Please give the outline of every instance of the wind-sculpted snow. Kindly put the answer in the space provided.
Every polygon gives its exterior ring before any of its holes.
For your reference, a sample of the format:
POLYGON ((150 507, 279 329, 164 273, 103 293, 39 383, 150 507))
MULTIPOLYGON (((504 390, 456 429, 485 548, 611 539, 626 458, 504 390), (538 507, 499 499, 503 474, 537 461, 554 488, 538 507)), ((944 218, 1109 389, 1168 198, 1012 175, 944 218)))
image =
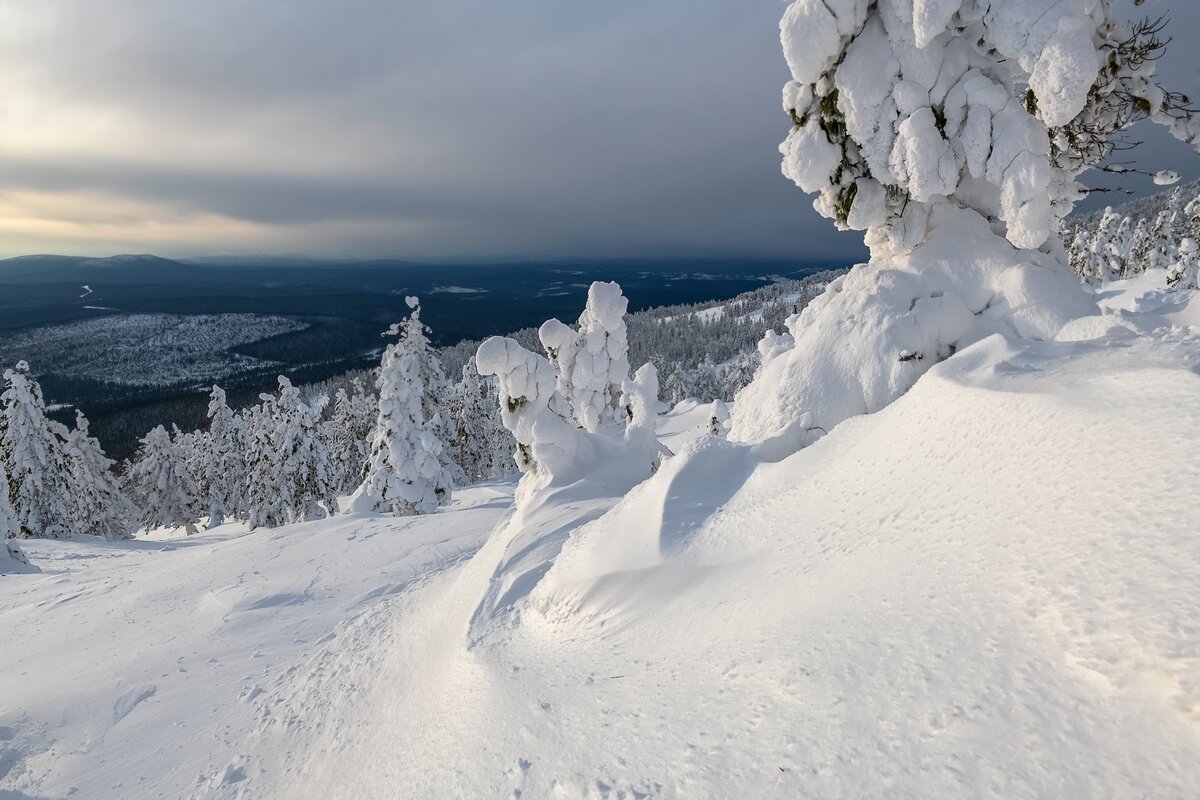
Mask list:
POLYGON ((1038 340, 1052 339, 1067 321, 1096 312, 1094 302, 1081 290, 1072 274, 1048 256, 1018 251, 993 234, 985 221, 973 212, 941 205, 933 207, 928 241, 917 250, 889 262, 858 266, 788 323, 787 337, 773 337, 762 346, 763 365, 754 381, 739 394, 730 432, 732 440, 755 443, 764 457, 779 458, 814 441, 851 416, 878 411, 904 393, 934 364, 995 331, 1038 340))
POLYGON ((1191 429, 1181 438, 1172 419, 1188 414, 1199 386, 1197 332, 1161 329, 1157 335, 1111 335, 1083 342, 1042 344, 1007 335, 990 336, 933 369, 909 394, 879 414, 849 421, 827 439, 778 463, 760 464, 749 447, 710 439, 684 446, 652 479, 626 493, 608 475, 538 495, 504 525, 457 577, 425 592, 398 629, 426 631, 378 678, 379 689, 361 702, 376 711, 370 723, 322 739, 340 757, 372 752, 370 770, 309 769, 286 786, 373 796, 402 785, 419 794, 555 796, 862 796, 883 785, 911 797, 1110 796, 1188 798, 1200 774, 1200 661, 1193 574, 1200 563, 1191 523, 1200 439, 1191 429), (1117 496, 1096 475, 1127 475, 1117 496))
MULTIPOLYGON (((256 798, 295 797, 860 797, 888 788, 902 798, 1145 797, 1190 800, 1200 779, 1200 640, 1195 509, 1200 501, 1200 433, 1190 421, 1200 386, 1200 342, 1191 292, 1156 292, 1148 283, 1106 291, 1106 313, 1069 322, 1058 341, 1034 341, 1003 330, 961 348, 880 413, 848 420, 812 447, 764 464, 751 446, 705 435, 711 409, 694 403, 659 422, 676 454, 645 482, 616 460, 534 491, 514 510, 510 485, 467 488, 437 514, 416 518, 338 518, 245 535, 236 525, 169 542, 31 541, 24 546, 43 573, 0 578, 0 619, 11 647, 0 648, 0 674, 22 676, 0 713, 5 789, 24 796, 256 798)), ((497 363, 518 364, 501 341, 497 363)))

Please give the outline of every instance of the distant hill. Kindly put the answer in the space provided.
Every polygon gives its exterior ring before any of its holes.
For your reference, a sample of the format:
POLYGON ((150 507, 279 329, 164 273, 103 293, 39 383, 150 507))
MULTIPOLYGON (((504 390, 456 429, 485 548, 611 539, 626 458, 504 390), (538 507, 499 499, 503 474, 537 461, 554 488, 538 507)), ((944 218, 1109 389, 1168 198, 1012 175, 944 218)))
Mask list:
POLYGON ((203 267, 146 254, 126 254, 102 258, 95 258, 53 255, 35 255, 18 257, 0 261, 0 283, 40 284, 61 283, 154 284, 162 285, 197 284, 219 281, 219 275, 203 267))

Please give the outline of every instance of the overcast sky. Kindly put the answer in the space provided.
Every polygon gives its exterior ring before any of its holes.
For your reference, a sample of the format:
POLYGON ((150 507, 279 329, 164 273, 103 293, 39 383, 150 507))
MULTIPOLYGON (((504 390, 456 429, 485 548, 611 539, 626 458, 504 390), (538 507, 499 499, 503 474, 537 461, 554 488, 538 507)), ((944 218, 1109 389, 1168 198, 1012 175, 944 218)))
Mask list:
MULTIPOLYGON (((0 257, 35 252, 85 253, 152 252, 170 256, 251 252, 367 257, 630 256, 777 256, 844 261, 860 257, 861 235, 837 233, 811 210, 811 200, 779 175, 777 145, 789 128, 778 101, 787 73, 776 38, 782 0, 386 0, 0 0, 0 257)), ((1177 47, 1162 66, 1172 85, 1200 97, 1200 4, 1193 0, 1147 0, 1141 12, 1172 14, 1177 47)), ((1188 176, 1200 176, 1200 159, 1158 134, 1140 156, 1146 168, 1175 167, 1188 176)))

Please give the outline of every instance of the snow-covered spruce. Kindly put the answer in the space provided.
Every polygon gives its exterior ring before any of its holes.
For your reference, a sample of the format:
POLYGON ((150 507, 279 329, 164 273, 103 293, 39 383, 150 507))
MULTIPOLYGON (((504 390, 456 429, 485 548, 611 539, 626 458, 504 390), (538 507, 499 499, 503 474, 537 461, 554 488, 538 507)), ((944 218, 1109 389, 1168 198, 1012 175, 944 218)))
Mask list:
POLYGON ((624 318, 629 304, 617 283, 594 282, 589 288, 587 303, 579 319, 577 332, 557 320, 547 321, 539 331, 539 337, 558 373, 557 384, 559 393, 570 406, 573 415, 586 431, 595 432, 601 425, 619 419, 621 388, 629 373, 627 332, 624 318))
POLYGON ((1068 268, 1054 232, 1084 190, 1074 178, 1109 154, 1112 138, 1138 118, 1150 116, 1186 140, 1195 138, 1191 122, 1177 100, 1153 83, 1153 31, 1125 29, 1112 18, 1107 0, 1065 0, 1050 6, 1031 0, 916 2, 912 0, 796 0, 781 22, 782 44, 793 78, 784 90, 784 107, 794 126, 782 148, 784 173, 805 191, 819 194, 814 207, 841 227, 865 231, 872 261, 832 284, 824 296, 787 322, 787 334, 764 340, 761 373, 738 397, 729 437, 764 444, 762 455, 783 455, 813 441, 849 416, 878 410, 909 389, 934 363, 994 332, 1035 339, 1051 339, 1068 320, 1095 313, 1095 305, 1068 268))
POLYGON ((715 400, 712 404, 710 409, 708 429, 709 435, 719 438, 724 438, 727 434, 727 428, 730 418, 730 414, 727 404, 720 400, 715 400))
POLYGON ((241 419, 228 405, 225 391, 215 384, 212 389, 207 414, 209 426, 202 439, 204 487, 209 529, 221 525, 226 519, 242 516, 245 505, 245 487, 248 479, 246 464, 246 442, 241 419))
POLYGON ((351 380, 349 390, 340 386, 335 393, 330 419, 325 423, 325 437, 332 455, 333 483, 337 494, 349 494, 361 484, 370 455, 370 442, 378 411, 378 400, 358 378, 351 380))
POLYGON ((58 537, 70 535, 71 513, 68 501, 69 475, 63 451, 63 444, 46 415, 45 405, 40 386, 30 373, 29 365, 23 360, 4 373, 4 391, 0 396, 0 462, 7 477, 9 500, 15 512, 17 523, 17 536, 21 538, 58 537))
POLYGON ((182 528, 190 535, 195 533, 201 501, 198 488, 188 466, 186 452, 161 424, 141 439, 142 447, 132 469, 132 478, 140 487, 144 502, 140 523, 148 530, 163 528, 171 529, 182 528))
POLYGON ((130 539, 138 526, 138 510, 125 494, 112 470, 114 462, 106 456, 98 440, 90 435, 88 419, 77 409, 75 428, 68 434, 64 447, 70 489, 68 498, 72 531, 103 536, 109 539, 130 539))
POLYGON ((620 465, 624 479, 650 476, 669 452, 656 438, 655 429, 658 412, 658 380, 656 367, 646 363, 630 381, 625 353, 624 298, 617 284, 593 283, 578 334, 553 319, 538 331, 551 360, 528 351, 512 338, 494 337, 481 344, 475 357, 479 374, 497 377, 501 419, 518 444, 514 459, 524 475, 517 499, 519 507, 535 491, 553 484, 564 485, 595 472, 602 466, 620 465), (626 376, 615 388, 607 382, 620 373, 626 376), (569 404, 562 392, 569 392, 576 402, 569 404), (615 408, 609 406, 610 397, 615 397, 615 408))
POLYGON ((332 472, 332 458, 320 427, 320 418, 326 401, 322 395, 313 405, 302 402, 300 390, 285 376, 278 376, 279 393, 260 395, 261 403, 248 411, 245 417, 247 449, 246 516, 250 528, 271 527, 326 517, 335 510, 336 504, 332 472))
POLYGON ((287 522, 291 523, 322 518, 330 515, 337 509, 332 474, 332 458, 326 442, 320 434, 320 420, 327 398, 321 397, 311 404, 302 402, 300 391, 284 376, 278 376, 279 392, 273 407, 274 411, 272 438, 279 468, 276 478, 276 484, 281 494, 287 522))
POLYGON ((35 571, 15 539, 19 532, 19 526, 15 510, 9 500, 9 483, 5 472, 3 459, 0 459, 0 574, 35 571))
POLYGON ((632 379, 626 379, 622 384, 621 406, 625 417, 625 441, 630 450, 644 453, 649 458, 649 470, 652 474, 659 468, 664 458, 671 455, 670 450, 661 444, 657 437, 657 428, 659 397, 658 372, 653 364, 645 364, 637 370, 632 379))
POLYGON ((549 476, 562 473, 591 454, 591 442, 568 415, 565 402, 558 390, 558 373, 547 359, 526 349, 510 338, 492 337, 481 344, 476 355, 477 368, 480 375, 497 377, 501 420, 516 441, 515 463, 521 472, 549 476))
POLYGON ((514 441, 501 422, 498 395, 491 382, 483 380, 473 365, 463 365, 461 378, 451 396, 451 412, 454 423, 454 437, 451 443, 451 452, 455 461, 463 470, 468 481, 480 481, 511 473, 514 468, 510 457, 514 441))
POLYGON ((462 470, 452 461, 447 444, 450 440, 450 414, 447 408, 447 382, 440 363, 429 346, 417 298, 411 296, 407 301, 412 311, 408 321, 393 326, 385 335, 400 336, 399 341, 387 347, 383 356, 378 379, 379 409, 365 478, 348 503, 350 512, 384 512, 399 516, 431 513, 448 498, 455 484, 462 481, 462 470))
POLYGON ((1177 256, 1177 261, 1168 268, 1167 284, 1172 289, 1200 289, 1200 248, 1192 238, 1185 238, 1180 245, 1177 256))

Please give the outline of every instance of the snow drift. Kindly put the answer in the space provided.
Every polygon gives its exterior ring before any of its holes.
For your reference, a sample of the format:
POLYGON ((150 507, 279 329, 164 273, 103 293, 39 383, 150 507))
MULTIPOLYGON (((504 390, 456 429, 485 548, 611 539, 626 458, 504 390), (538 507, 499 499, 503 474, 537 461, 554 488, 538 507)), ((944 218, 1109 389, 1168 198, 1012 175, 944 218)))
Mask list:
POLYGON ((303 796, 762 797, 894 795, 904 797, 1192 797, 1200 777, 1200 603, 1194 589, 1200 558, 1194 511, 1200 501, 1200 433, 1192 421, 1200 382, 1200 340, 1186 294, 1169 296, 1146 279, 1101 296, 1108 313, 1071 322, 1056 341, 1037 342, 1004 330, 984 337, 927 371, 906 395, 876 414, 849 419, 814 445, 775 462, 760 462, 752 446, 707 435, 712 409, 695 403, 660 421, 675 455, 644 483, 617 460, 534 489, 514 511, 510 485, 463 490, 449 507, 423 518, 337 518, 246 535, 234 525, 173 542, 29 541, 25 548, 43 572, 0 579, 0 623, 11 646, 0 649, 0 673, 19 677, 0 709, 0 786, 21 796, 258 798, 303 796))

